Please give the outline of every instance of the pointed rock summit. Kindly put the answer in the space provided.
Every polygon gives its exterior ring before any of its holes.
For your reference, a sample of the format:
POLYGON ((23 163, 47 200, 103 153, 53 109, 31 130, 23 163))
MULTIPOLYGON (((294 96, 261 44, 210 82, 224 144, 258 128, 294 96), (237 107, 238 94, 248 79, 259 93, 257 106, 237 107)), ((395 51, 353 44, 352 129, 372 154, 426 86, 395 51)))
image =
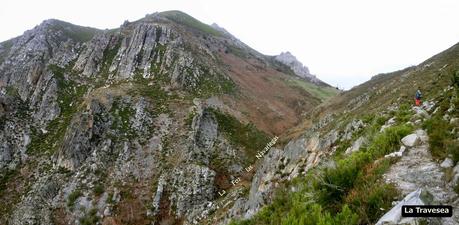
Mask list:
POLYGON ((288 66, 296 75, 305 79, 312 82, 312 83, 329 86, 314 75, 311 74, 308 68, 309 67, 304 66, 297 58, 288 51, 287 52, 283 52, 275 57, 275 61, 276 60, 288 66))

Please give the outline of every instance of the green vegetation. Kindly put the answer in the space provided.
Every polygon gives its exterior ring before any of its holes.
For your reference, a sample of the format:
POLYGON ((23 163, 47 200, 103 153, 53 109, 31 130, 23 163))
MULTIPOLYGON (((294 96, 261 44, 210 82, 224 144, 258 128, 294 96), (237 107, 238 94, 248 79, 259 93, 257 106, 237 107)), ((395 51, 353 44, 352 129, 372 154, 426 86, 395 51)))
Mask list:
MULTIPOLYGON (((201 97, 210 97, 216 95, 223 94, 227 94, 234 93, 236 89, 235 85, 231 79, 227 78, 220 74, 211 75, 207 69, 202 68, 205 74, 199 79, 197 87, 191 90, 194 95, 201 97)), ((193 73, 189 73, 190 76, 193 73)))
POLYGON ((12 86, 6 86, 6 95, 8 95, 14 97, 19 97, 19 93, 16 87, 12 86))
POLYGON ((192 17, 180 11, 172 10, 174 11, 168 11, 162 12, 159 14, 175 22, 183 25, 187 27, 192 28, 201 32, 217 36, 221 36, 222 34, 217 30, 208 25, 203 23, 192 17))
POLYGON ((97 197, 103 194, 104 192, 104 188, 103 184, 98 184, 94 186, 93 191, 94 195, 97 197))
POLYGON ((121 45, 121 40, 119 40, 116 45, 112 48, 107 48, 104 50, 102 62, 102 66, 100 72, 100 76, 96 77, 98 86, 102 86, 108 80, 109 76, 109 69, 118 52, 121 45))
POLYGON ((3 204, 0 204, 0 218, 6 218, 9 214, 10 216, 15 207, 10 207, 17 204, 21 200, 21 196, 26 192, 29 186, 21 190, 21 188, 15 189, 15 185, 18 183, 23 183, 21 175, 18 169, 10 170, 12 169, 2 169, 0 172, 0 198, 3 204))
POLYGON ((224 52, 229 53, 231 53, 243 59, 245 59, 249 58, 249 53, 247 52, 243 49, 239 47, 231 45, 227 45, 227 50, 224 52))
POLYGON ((392 112, 392 116, 394 116, 397 122, 402 123, 408 122, 413 114, 411 111, 411 107, 410 104, 406 103, 400 105, 399 110, 392 112))
POLYGON ((72 208, 74 205, 77 199, 82 196, 82 194, 80 190, 77 189, 75 190, 69 194, 67 201, 67 207, 72 208))
POLYGON ((155 80, 143 78, 139 73, 134 78, 135 88, 131 90, 133 90, 133 94, 145 97, 150 99, 154 106, 153 107, 152 113, 156 115, 169 112, 168 105, 171 99, 176 97, 173 95, 169 95, 166 91, 162 89, 161 85, 163 82, 160 77, 153 79, 155 80))
POLYGON ((64 32, 64 35, 78 42, 86 42, 90 40, 100 31, 94 28, 80 26, 58 20, 53 20, 52 24, 51 25, 51 29, 64 32))
POLYGON ((443 120, 438 113, 431 118, 426 121, 423 125, 424 129, 426 129, 429 136, 429 140, 430 150, 434 158, 438 158, 442 159, 446 157, 450 154, 452 155, 455 162, 459 162, 459 142, 456 140, 454 140, 454 136, 451 132, 453 126, 447 121, 443 120))
POLYGON ((95 208, 93 208, 89 210, 89 211, 84 217, 80 218, 79 222, 80 222, 81 225, 91 225, 98 224, 99 218, 97 215, 97 209, 95 208))
POLYGON ((191 128, 191 127, 193 120, 197 113, 195 113, 197 112, 193 110, 193 111, 188 113, 187 117, 185 119, 185 125, 190 128, 191 128))
POLYGON ((340 91, 335 88, 331 87, 321 87, 301 79, 289 79, 287 81, 290 86, 298 87, 304 90, 323 101, 324 101, 332 97, 337 95, 340 91))
POLYGON ((119 97, 114 100, 114 101, 110 110, 110 112, 113 117, 113 122, 111 125, 111 129, 118 131, 119 131, 118 137, 116 138, 127 138, 127 139, 131 138, 135 136, 135 131, 132 129, 131 124, 131 119, 133 116, 135 112, 134 111, 129 105, 125 105, 122 101, 120 97, 119 97))
POLYGON ((3 169, 0 174, 0 197, 2 197, 6 189, 6 185, 18 174, 18 171, 17 170, 3 169))
POLYGON ((452 86, 456 87, 454 88, 459 88, 459 70, 455 71, 453 74, 452 72, 451 81, 452 86))
POLYGON ((443 159, 450 155, 451 155, 454 162, 459 162, 459 143, 458 138, 456 133, 452 132, 454 129, 458 130, 458 123, 454 124, 450 123, 449 118, 448 120, 443 118, 446 113, 452 117, 459 117, 459 110, 453 107, 453 110, 448 112, 452 104, 456 106, 459 105, 459 88, 455 88, 444 93, 436 99, 438 102, 438 106, 439 108, 435 114, 431 118, 423 122, 423 127, 427 132, 429 136, 429 143, 431 152, 433 157, 439 159, 443 159))
MULTIPOLYGON (((279 188, 272 203, 265 207, 250 220, 240 221, 233 221, 231 225, 286 224, 373 224, 386 212, 380 208, 389 209, 393 200, 399 195, 396 188, 382 180, 382 176, 396 160, 387 159, 383 156, 399 149, 400 139, 411 132, 413 128, 406 125, 396 125, 386 129, 380 134, 379 127, 384 123, 380 117, 376 117, 365 130, 365 134, 370 134, 374 135, 368 146, 346 157, 340 152, 334 156, 336 167, 318 168, 310 171, 303 177, 297 177, 292 181, 285 184, 283 188, 279 188), (297 191, 293 192, 289 191, 294 187, 297 191)), ((344 146, 349 146, 350 142, 343 142, 344 146)))
POLYGON ((270 140, 268 135, 259 130, 251 123, 243 124, 238 120, 230 115, 222 112, 216 109, 211 109, 215 116, 217 120, 219 127, 219 131, 225 134, 231 142, 236 145, 244 147, 246 152, 249 157, 254 158, 258 151, 261 151, 270 140))
POLYGON ((47 133, 38 132, 35 128, 32 128, 32 140, 28 147, 28 151, 34 153, 47 153, 52 154, 58 149, 73 116, 77 109, 82 97, 87 90, 86 86, 77 84, 76 82, 66 78, 64 73, 67 71, 71 71, 70 66, 67 68, 62 68, 55 65, 50 65, 49 68, 52 71, 57 83, 57 100, 60 109, 60 113, 58 117, 49 123, 46 129, 47 133))
POLYGON ((10 50, 13 45, 13 39, 12 39, 5 41, 1 43, 0 44, 0 65, 5 60, 8 55, 10 50))
MULTIPOLYGON (((160 74, 160 69, 164 59, 164 55, 166 51, 167 46, 165 45, 163 45, 158 42, 154 50, 155 52, 153 59, 151 60, 150 73, 156 76, 160 74), (158 60, 159 57, 159 62, 158 60)), ((159 39, 161 31, 162 30, 158 29, 156 34, 159 39)))

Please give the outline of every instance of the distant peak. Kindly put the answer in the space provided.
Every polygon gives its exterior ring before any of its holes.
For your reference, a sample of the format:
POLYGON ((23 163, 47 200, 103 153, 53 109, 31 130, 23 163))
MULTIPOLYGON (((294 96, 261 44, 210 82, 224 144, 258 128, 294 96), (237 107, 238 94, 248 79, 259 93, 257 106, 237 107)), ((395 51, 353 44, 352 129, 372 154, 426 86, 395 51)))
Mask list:
POLYGON ((275 60, 276 60, 286 65, 292 69, 294 73, 298 76, 308 80, 316 84, 326 84, 320 80, 314 75, 311 74, 308 68, 309 67, 304 66, 295 56, 288 51, 284 52, 281 52, 279 55, 275 56, 275 60))

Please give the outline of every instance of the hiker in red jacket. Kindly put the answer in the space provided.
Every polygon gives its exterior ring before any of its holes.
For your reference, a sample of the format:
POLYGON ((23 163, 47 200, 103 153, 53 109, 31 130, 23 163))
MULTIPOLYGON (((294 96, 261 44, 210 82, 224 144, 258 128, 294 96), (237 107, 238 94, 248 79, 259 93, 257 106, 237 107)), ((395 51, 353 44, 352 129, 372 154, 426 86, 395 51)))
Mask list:
POLYGON ((419 87, 418 88, 415 95, 415 102, 416 106, 420 106, 421 104, 421 100, 422 94, 419 87))

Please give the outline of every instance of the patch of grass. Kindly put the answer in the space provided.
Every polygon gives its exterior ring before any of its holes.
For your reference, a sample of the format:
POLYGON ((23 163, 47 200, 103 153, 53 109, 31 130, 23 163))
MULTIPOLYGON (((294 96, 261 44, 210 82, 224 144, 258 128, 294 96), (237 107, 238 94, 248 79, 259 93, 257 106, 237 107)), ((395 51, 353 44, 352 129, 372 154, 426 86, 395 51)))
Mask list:
POLYGON ((166 91, 161 88, 162 81, 155 78, 155 80, 150 79, 146 79, 140 76, 141 75, 136 75, 134 79, 135 88, 132 90, 133 94, 141 96, 150 99, 154 106, 152 112, 153 114, 157 115, 163 113, 169 113, 168 105, 170 101, 176 96, 174 95, 169 95, 166 91))
POLYGON ((18 171, 17 170, 13 170, 5 169, 1 171, 0 176, 0 196, 1 198, 3 194, 6 189, 6 186, 12 178, 13 179, 18 173, 18 171))
POLYGON ((453 74, 452 72, 451 79, 451 85, 457 88, 459 88, 459 70, 455 71, 453 74))
POLYGON ((56 31, 61 31, 65 34, 64 35, 78 42, 86 42, 90 40, 100 31, 94 28, 80 26, 69 23, 62 21, 57 20, 53 20, 52 24, 50 28, 56 31))
POLYGON ((195 113, 197 112, 193 110, 193 111, 188 113, 187 117, 185 119, 185 124, 186 126, 191 128, 191 127, 193 120, 197 113, 195 113))
POLYGON ((331 87, 321 87, 304 80, 300 79, 289 79, 287 81, 290 86, 295 86, 299 87, 303 89, 314 96, 320 99, 322 102, 332 97, 337 95, 340 91, 335 88, 331 87))
POLYGON ((19 97, 19 93, 16 87, 12 86, 6 86, 6 95, 8 95, 14 97, 19 97))
POLYGON ((131 119, 134 115, 134 111, 129 105, 125 105, 120 98, 116 98, 113 102, 111 109, 110 108, 110 113, 113 117, 113 122, 111 125, 111 129, 118 131, 119 135, 117 138, 131 138, 135 136, 135 131, 132 129, 131 124, 131 119))
POLYGON ((99 217, 97 215, 97 209, 95 208, 91 208, 88 213, 81 218, 79 220, 80 224, 83 225, 94 225, 98 223, 99 219, 99 217))
POLYGON ((398 111, 395 111, 393 116, 395 116, 396 121, 400 123, 403 123, 408 122, 413 114, 411 111, 411 109, 410 105, 405 103, 406 104, 401 104, 398 111))
POLYGON ((384 132, 376 135, 372 141, 371 145, 368 148, 368 152, 372 153, 372 159, 376 159, 392 152, 397 151, 400 146, 400 140, 405 136, 411 133, 413 129, 410 125, 398 125, 396 126, 390 127, 384 130, 384 132))
POLYGON ((181 24, 185 26, 199 31, 204 33, 213 35, 217 36, 221 36, 222 35, 219 31, 208 25, 203 23, 192 17, 180 11, 175 10, 171 11, 168 11, 162 12, 159 14, 177 23, 181 24))
POLYGON ((110 74, 109 69, 119 50, 121 45, 121 40, 119 40, 114 47, 110 48, 109 47, 104 50, 102 62, 102 66, 100 72, 100 77, 99 75, 97 79, 96 77, 97 82, 97 86, 102 86, 108 79, 110 74))
POLYGON ((67 207, 72 208, 73 208, 74 205, 77 199, 82 196, 82 195, 81 191, 77 189, 78 190, 75 190, 69 194, 67 201, 67 207))
POLYGON ((458 110, 455 109, 451 112, 446 111, 450 108, 450 103, 457 104, 455 96, 455 89, 443 92, 443 93, 435 99, 439 102, 438 103, 437 113, 433 114, 431 118, 424 121, 422 127, 427 131, 429 138, 430 151, 431 151, 433 157, 437 159, 443 159, 450 154, 452 155, 455 162, 459 162, 459 142, 456 138, 455 134, 451 131, 454 129, 458 129, 457 125, 453 124, 450 124, 449 120, 443 119, 443 115, 447 114, 451 115, 456 116, 458 110))
POLYGON ((103 184, 98 184, 94 186, 93 191, 94 195, 97 197, 103 194, 105 190, 103 184))
POLYGON ((431 118, 427 120, 423 123, 423 128, 426 129, 429 136, 429 144, 431 153, 434 158, 441 159, 445 158, 449 153, 453 154, 455 162, 459 161, 459 146, 456 141, 453 140, 454 136, 450 133, 453 128, 448 121, 443 120, 440 114, 436 114, 431 118))
POLYGON ((211 75, 207 69, 203 69, 204 73, 200 78, 196 89, 191 90, 194 95, 200 97, 210 97, 215 95, 224 94, 230 94, 236 92, 236 87, 234 83, 231 79, 227 78, 220 74, 211 75))
POLYGON ((217 120, 219 132, 224 133, 233 144, 244 147, 246 152, 249 157, 253 159, 258 151, 261 151, 270 140, 268 135, 263 132, 258 130, 252 123, 244 124, 240 122, 235 118, 228 114, 222 112, 216 109, 211 109, 217 120))
POLYGON ((0 44, 0 65, 5 60, 9 53, 11 48, 13 45, 13 39, 12 39, 5 41, 1 43, 0 44))

